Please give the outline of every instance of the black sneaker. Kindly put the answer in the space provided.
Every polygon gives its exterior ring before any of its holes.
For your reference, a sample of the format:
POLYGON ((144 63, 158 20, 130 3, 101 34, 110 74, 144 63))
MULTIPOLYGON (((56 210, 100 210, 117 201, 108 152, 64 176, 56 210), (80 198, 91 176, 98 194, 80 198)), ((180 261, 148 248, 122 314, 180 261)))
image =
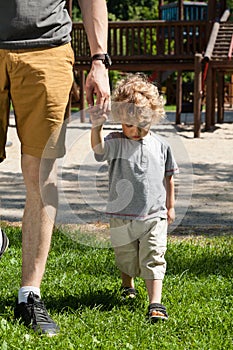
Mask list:
POLYGON ((1 229, 0 234, 2 234, 2 246, 0 248, 0 258, 2 257, 3 253, 7 250, 9 242, 9 240, 4 231, 2 231, 1 229))
POLYGON ((32 292, 30 292, 26 303, 22 302, 24 303, 17 304, 14 310, 15 318, 20 319, 27 327, 31 326, 34 331, 43 334, 50 336, 54 336, 59 332, 59 328, 49 315, 43 302, 39 297, 32 292))

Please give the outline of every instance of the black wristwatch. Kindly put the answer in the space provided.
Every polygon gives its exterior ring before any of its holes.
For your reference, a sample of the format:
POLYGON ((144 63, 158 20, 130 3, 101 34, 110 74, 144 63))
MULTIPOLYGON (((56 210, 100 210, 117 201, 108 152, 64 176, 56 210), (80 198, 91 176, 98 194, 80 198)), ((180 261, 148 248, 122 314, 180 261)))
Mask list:
POLYGON ((110 56, 109 57, 108 53, 104 54, 96 54, 91 57, 91 62, 97 60, 101 60, 107 69, 108 68, 111 66, 112 62, 110 56))

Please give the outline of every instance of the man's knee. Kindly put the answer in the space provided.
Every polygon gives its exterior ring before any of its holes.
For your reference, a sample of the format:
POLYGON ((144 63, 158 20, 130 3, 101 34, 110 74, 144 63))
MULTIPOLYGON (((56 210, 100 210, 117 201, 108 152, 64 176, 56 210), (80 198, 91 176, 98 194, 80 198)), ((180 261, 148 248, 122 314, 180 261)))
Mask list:
POLYGON ((24 180, 26 187, 33 186, 39 187, 40 171, 40 159, 26 154, 23 154, 21 160, 22 173, 23 173, 24 180))
POLYGON ((49 184, 53 184, 55 185, 57 181, 56 164, 56 160, 54 159, 44 159, 25 154, 23 154, 22 157, 22 170, 26 186, 33 186, 37 187, 39 186, 42 188, 47 185, 49 184))

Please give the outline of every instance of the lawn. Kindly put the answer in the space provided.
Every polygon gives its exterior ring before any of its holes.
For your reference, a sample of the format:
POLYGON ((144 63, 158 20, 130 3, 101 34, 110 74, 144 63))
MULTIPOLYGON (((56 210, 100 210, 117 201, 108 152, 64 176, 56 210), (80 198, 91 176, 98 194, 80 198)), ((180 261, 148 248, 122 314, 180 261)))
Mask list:
POLYGON ((19 228, 7 226, 6 231, 10 240, 10 245, 8 250, 1 260, 0 279, 0 350, 18 349, 47 349, 82 349, 89 350, 96 349, 143 350, 158 349, 181 350, 186 349, 217 350, 232 349, 233 310, 232 306, 232 267, 233 237, 229 235, 224 235, 208 237, 204 235, 185 239, 170 237, 166 256, 168 264, 167 274, 164 282, 163 301, 167 308, 169 315, 169 321, 150 325, 146 317, 147 305, 147 296, 144 283, 141 279, 136 279, 136 287, 138 291, 137 299, 133 302, 127 303, 121 299, 119 273, 115 266, 112 248, 100 248, 81 245, 75 242, 58 230, 54 234, 46 271, 41 290, 48 311, 61 328, 59 336, 51 338, 36 335, 13 318, 13 310, 21 275, 21 233, 19 228))

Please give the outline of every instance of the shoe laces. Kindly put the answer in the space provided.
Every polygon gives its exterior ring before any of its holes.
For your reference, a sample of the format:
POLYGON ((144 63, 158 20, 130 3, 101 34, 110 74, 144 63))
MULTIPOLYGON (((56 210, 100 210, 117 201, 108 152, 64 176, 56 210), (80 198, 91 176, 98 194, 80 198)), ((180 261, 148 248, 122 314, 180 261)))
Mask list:
POLYGON ((36 295, 32 292, 31 291, 28 297, 28 306, 30 307, 31 317, 34 321, 36 323, 40 323, 44 322, 49 323, 54 323, 53 321, 48 314, 47 310, 43 301, 36 295))

